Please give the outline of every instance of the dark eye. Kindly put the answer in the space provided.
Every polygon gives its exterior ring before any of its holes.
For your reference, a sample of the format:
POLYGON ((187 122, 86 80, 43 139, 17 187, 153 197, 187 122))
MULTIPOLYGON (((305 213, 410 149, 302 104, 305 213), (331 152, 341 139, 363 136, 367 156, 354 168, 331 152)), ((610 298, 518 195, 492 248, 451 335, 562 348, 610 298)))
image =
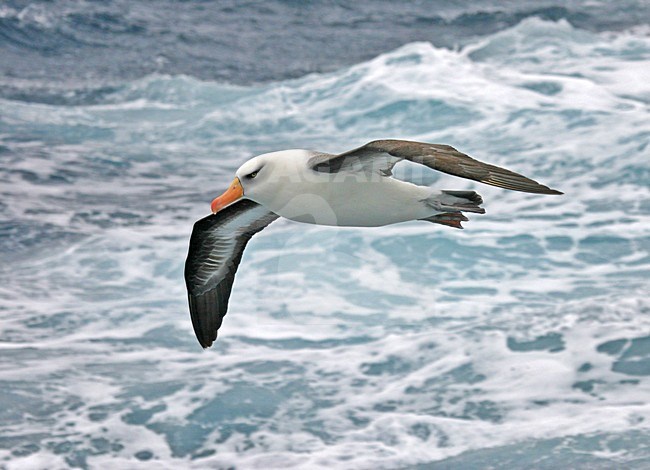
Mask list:
POLYGON ((259 171, 258 169, 257 171, 255 171, 245 176, 248 178, 252 179, 256 177, 259 171))

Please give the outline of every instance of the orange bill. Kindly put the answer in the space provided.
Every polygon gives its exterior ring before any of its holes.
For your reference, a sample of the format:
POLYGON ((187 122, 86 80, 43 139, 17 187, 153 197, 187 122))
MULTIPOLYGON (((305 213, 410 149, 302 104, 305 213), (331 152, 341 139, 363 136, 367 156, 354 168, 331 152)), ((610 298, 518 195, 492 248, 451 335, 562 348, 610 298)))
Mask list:
POLYGON ((227 190, 223 194, 216 198, 212 201, 211 206, 212 213, 216 213, 222 209, 228 206, 238 200, 243 196, 243 189, 240 182, 239 178, 235 178, 227 190))

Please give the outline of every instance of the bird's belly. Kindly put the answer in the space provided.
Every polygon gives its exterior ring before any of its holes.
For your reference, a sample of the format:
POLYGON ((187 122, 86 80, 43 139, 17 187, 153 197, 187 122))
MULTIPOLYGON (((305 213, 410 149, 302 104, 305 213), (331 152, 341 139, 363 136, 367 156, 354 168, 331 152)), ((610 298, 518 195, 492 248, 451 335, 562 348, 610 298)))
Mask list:
POLYGON ((357 183, 352 184, 340 183, 333 183, 318 185, 313 184, 298 191, 294 191, 291 197, 272 208, 277 214, 294 221, 323 225, 342 226, 382 226, 427 217, 433 211, 421 201, 430 193, 428 189, 393 179, 386 178, 379 182, 357 183))

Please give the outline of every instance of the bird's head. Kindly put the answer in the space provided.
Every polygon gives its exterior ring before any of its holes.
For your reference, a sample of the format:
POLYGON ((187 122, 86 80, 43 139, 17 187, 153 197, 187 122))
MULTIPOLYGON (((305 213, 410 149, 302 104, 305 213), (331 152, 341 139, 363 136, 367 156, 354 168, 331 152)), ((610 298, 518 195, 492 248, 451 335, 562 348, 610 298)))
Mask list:
POLYGON ((213 214, 242 198, 249 199, 266 206, 273 206, 287 189, 289 186, 293 187, 304 178, 304 174, 300 170, 311 155, 307 150, 293 149, 263 154, 252 158, 246 162, 236 171, 235 178, 229 187, 223 194, 212 201, 211 207, 213 214))
POLYGON ((211 209, 214 214, 242 198, 253 199, 254 194, 259 191, 259 186, 263 184, 265 171, 264 170, 267 165, 263 155, 252 158, 245 163, 236 171, 236 176, 226 191, 221 195, 213 200, 211 204, 211 209))

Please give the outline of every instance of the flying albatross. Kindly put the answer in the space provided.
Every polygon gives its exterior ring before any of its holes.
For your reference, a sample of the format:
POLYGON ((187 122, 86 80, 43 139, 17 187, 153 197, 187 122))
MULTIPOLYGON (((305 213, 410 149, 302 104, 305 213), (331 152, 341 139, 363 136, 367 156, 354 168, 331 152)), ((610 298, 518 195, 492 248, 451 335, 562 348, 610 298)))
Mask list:
POLYGON ((391 170, 399 161, 408 160, 442 172, 510 190, 541 194, 563 194, 512 171, 478 161, 450 146, 399 140, 378 140, 338 155, 306 150, 287 150, 259 155, 247 161, 237 170, 235 179, 227 190, 211 203, 212 214, 195 223, 191 237, 185 268, 185 277, 193 326, 199 342, 204 349, 212 345, 226 313, 235 275, 245 247, 252 236, 280 217, 296 221, 322 225, 375 227, 413 220, 421 220, 462 229, 461 222, 468 220, 462 212, 484 213, 481 196, 473 191, 445 190, 437 191, 393 178, 391 170))

